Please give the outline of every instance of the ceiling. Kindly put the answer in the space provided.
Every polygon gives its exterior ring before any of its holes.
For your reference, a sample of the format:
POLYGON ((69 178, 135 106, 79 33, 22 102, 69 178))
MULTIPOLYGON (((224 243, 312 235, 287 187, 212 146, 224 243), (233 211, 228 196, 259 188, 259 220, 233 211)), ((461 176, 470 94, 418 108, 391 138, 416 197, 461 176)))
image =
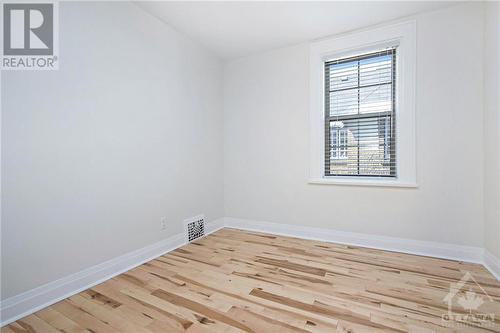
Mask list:
POLYGON ((426 11, 433 10, 453 5, 454 2, 409 1, 393 2, 389 1, 377 2, 373 1, 329 2, 298 2, 294 1, 260 2, 254 1, 238 2, 144 1, 135 3, 140 7, 204 46, 223 59, 232 59, 267 50, 295 44, 360 28, 426 11))

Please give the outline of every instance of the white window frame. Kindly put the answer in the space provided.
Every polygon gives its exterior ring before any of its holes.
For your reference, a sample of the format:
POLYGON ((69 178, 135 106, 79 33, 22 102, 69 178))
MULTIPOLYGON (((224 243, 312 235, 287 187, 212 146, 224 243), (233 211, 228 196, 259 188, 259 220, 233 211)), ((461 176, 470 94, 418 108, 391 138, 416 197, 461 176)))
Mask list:
POLYGON ((415 106, 416 52, 416 22, 413 20, 400 23, 347 34, 336 38, 322 40, 311 43, 310 50, 310 174, 309 183, 322 184, 410 187, 417 187, 416 169, 415 106), (396 178, 368 177, 325 176, 324 163, 325 147, 324 132, 325 126, 324 83, 324 64, 329 60, 354 56, 396 46, 397 46, 396 69, 396 106, 395 110, 396 128, 396 178))
POLYGON ((329 149, 331 150, 331 155, 333 160, 339 160, 337 161, 347 160, 348 156, 348 130, 344 128, 338 128, 340 129, 336 129, 336 135, 335 139, 337 143, 337 148, 333 149, 329 149))

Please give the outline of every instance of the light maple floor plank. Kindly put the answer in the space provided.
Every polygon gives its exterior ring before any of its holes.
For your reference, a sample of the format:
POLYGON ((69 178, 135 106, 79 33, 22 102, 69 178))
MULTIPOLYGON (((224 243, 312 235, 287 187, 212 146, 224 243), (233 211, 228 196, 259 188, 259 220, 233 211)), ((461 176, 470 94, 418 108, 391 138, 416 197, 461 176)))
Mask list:
POLYGON ((341 332, 360 333, 397 332, 420 333, 443 332, 500 332, 500 283, 481 265, 330 243, 225 228, 176 250, 2 328, 0 333, 25 332, 79 332, 86 333, 129 332, 133 333, 188 332, 192 333, 273 332, 341 332), (495 320, 479 324, 468 321, 447 323, 441 317, 448 312, 448 306, 443 300, 450 290, 450 285, 457 283, 468 271, 478 284, 469 279, 456 296, 466 301, 482 301, 481 307, 474 312, 454 306, 454 312, 460 314, 484 313, 495 315, 495 320))

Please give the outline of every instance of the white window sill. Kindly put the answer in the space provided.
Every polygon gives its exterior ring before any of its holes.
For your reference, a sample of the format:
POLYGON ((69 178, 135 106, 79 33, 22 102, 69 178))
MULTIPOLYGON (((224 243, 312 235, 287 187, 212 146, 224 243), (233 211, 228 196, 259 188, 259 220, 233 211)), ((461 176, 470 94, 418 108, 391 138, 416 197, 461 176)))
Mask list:
POLYGON ((417 188, 419 184, 411 182, 405 182, 400 180, 394 179, 367 178, 347 177, 326 177, 324 178, 310 178, 308 182, 311 184, 330 185, 338 185, 361 186, 390 187, 417 188))

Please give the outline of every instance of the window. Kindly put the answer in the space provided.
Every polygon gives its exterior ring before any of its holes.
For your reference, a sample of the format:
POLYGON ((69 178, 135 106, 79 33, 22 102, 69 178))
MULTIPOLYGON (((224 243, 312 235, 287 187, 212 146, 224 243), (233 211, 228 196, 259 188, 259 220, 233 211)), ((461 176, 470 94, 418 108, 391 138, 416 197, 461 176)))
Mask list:
POLYGON ((325 78, 325 176, 361 176, 396 177, 395 128, 395 116, 394 111, 395 101, 396 55, 396 47, 352 57, 337 59, 325 62, 324 66, 325 78))
POLYGON ((310 46, 310 164, 310 174, 309 183, 318 184, 325 184, 416 187, 415 115, 416 21, 409 21, 350 33, 334 38, 312 42, 310 46))
POLYGON ((347 160, 347 143, 348 142, 347 137, 347 130, 343 129, 337 129, 334 125, 330 124, 330 129, 331 133, 330 138, 331 138, 330 153, 330 158, 333 160, 347 160))

